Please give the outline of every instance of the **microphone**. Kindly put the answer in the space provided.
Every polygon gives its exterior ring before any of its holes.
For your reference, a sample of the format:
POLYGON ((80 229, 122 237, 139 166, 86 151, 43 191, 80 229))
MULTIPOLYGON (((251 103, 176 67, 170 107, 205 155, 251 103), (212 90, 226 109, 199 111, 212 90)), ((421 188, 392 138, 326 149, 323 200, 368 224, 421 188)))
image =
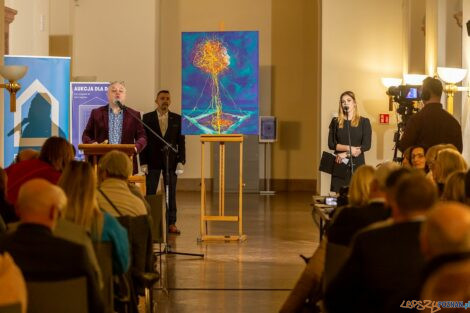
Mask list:
POLYGON ((117 105, 121 110, 125 110, 126 108, 126 106, 120 102, 120 101, 116 99, 116 100, 113 101, 115 105, 117 105))
POLYGON ((344 114, 347 114, 349 110, 349 106, 343 106, 343 110, 344 114))

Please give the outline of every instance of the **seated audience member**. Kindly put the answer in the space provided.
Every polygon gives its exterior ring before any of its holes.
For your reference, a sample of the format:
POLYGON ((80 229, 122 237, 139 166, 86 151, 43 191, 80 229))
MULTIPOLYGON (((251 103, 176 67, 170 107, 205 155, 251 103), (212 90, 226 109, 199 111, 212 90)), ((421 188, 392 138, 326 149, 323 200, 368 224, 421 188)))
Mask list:
POLYGON ((129 188, 127 180, 132 173, 132 164, 128 156, 122 152, 114 150, 109 152, 100 159, 99 164, 99 171, 100 178, 99 191, 97 195, 98 203, 99 207, 113 216, 132 216, 147 215, 147 210, 142 200, 133 194, 129 188))
POLYGON ((439 195, 442 195, 443 190, 444 186, 446 180, 449 175, 456 171, 467 171, 467 165, 465 160, 461 154, 457 151, 450 149, 446 148, 438 152, 436 160, 433 166, 433 174, 434 180, 438 187, 439 195))
POLYGON ((411 148, 413 147, 409 147, 403 152, 402 156, 402 160, 401 164, 403 167, 410 168, 412 167, 411 162, 411 148))
POLYGON ((466 171, 456 171, 449 175, 446 181, 441 199, 445 201, 456 201, 462 203, 466 203, 465 189, 465 185, 466 171))
POLYGON ((112 215, 106 212, 100 212, 96 198, 96 178, 92 167, 89 163, 78 161, 72 161, 66 166, 58 184, 64 191, 68 199, 65 214, 65 219, 77 225, 90 234, 93 241, 98 242, 111 242, 113 247, 113 272, 116 274, 122 274, 126 272, 130 265, 129 246, 127 232, 112 215))
POLYGON ((456 147, 452 144, 440 144, 430 147, 426 152, 425 158, 426 160, 426 165, 428 169, 428 172, 427 177, 433 181, 434 181, 433 172, 434 165, 437 157, 437 154, 442 150, 447 148, 453 150, 458 151, 456 147))
POLYGON ((351 253, 348 259, 338 274, 327 288, 325 296, 325 305, 329 313, 342 312, 383 312, 385 304, 392 299, 405 288, 417 285, 419 281, 419 276, 424 264, 424 258, 420 251, 419 237, 421 224, 427 211, 438 201, 435 186, 420 172, 413 171, 412 173, 402 175, 393 191, 387 194, 392 213, 393 223, 377 226, 372 225, 357 234, 352 244, 351 253))
POLYGON ((59 137, 51 137, 46 140, 41 149, 40 154, 38 159, 32 159, 13 164, 6 169, 8 177, 7 193, 7 197, 11 204, 15 204, 20 187, 26 182, 34 178, 42 178, 54 184, 56 184, 60 178, 61 172, 67 163, 71 161, 74 157, 72 145, 63 138, 59 137))
POLYGON ((423 170, 427 172, 425 154, 425 150, 423 147, 419 146, 412 146, 410 150, 410 155, 411 167, 417 169, 423 170))
POLYGON ((6 173, 1 167, 0 170, 0 219, 6 224, 17 221, 18 217, 16 216, 14 208, 12 204, 10 204, 6 198, 7 196, 7 184, 8 178, 6 173))
POLYGON ((27 298, 26 287, 24 279, 22 274, 20 270, 14 262, 12 258, 9 253, 5 252, 6 253, 0 254, 0 307, 8 305, 17 303, 21 305, 21 312, 25 313, 27 306, 27 298))
POLYGON ((0 252, 8 251, 22 272, 26 281, 49 281, 64 280, 83 276, 87 278, 87 289, 89 305, 89 312, 103 312, 103 305, 97 280, 86 251, 84 247, 58 237, 54 236, 52 232, 56 225, 60 210, 66 203, 66 197, 62 190, 43 179, 32 179, 22 185, 18 195, 17 209, 20 216, 21 224, 15 232, 0 239, 0 252))
MULTIPOLYGON (((398 169, 399 165, 393 162, 388 162, 381 165, 373 174, 373 178, 370 183, 370 190, 367 203, 358 207, 346 207, 339 212, 328 230, 327 234, 329 242, 335 243, 347 246, 356 232, 372 223, 384 220, 390 217, 390 210, 385 204, 385 196, 386 180, 391 172, 398 169)), ((351 188, 355 180, 355 176, 362 167, 353 175, 351 188)), ((370 180, 367 178, 366 183, 370 180)))
POLYGON ((429 213, 421 231, 421 248, 428 262, 423 273, 422 295, 427 299, 438 301, 444 300, 448 301, 455 300, 467 302, 470 299, 469 287, 470 285, 470 208, 462 204, 455 202, 441 202, 429 213), (442 282, 444 278, 449 278, 446 282, 442 282))
POLYGON ((19 162, 33 159, 37 159, 39 156, 39 151, 31 149, 23 149, 16 155, 15 159, 15 163, 19 163, 19 162))

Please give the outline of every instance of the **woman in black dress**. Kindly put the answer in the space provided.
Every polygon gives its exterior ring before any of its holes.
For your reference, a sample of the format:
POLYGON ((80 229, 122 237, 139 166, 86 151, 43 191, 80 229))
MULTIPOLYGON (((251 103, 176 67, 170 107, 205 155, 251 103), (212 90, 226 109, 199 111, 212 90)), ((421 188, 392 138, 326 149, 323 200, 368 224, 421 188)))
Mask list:
MULTIPOLYGON (((368 118, 362 117, 358 113, 355 95, 352 91, 346 91, 341 94, 339 104, 338 117, 332 119, 329 128, 328 145, 331 150, 334 150, 336 157, 336 161, 339 165, 346 159, 350 159, 349 150, 348 128, 350 129, 351 147, 353 170, 361 165, 365 164, 364 152, 368 151, 371 146, 371 126, 368 118)), ((341 187, 349 185, 351 177, 351 171, 349 161, 348 162, 348 169, 345 177, 340 177, 333 174, 331 181, 331 191, 338 192, 341 187)))

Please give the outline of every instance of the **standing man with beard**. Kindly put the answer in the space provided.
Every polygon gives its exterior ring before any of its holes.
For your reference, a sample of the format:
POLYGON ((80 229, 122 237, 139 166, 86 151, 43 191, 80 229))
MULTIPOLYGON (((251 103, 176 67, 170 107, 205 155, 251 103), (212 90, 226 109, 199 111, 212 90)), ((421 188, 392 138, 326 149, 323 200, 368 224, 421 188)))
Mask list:
POLYGON ((143 115, 143 122, 147 124, 151 129, 163 138, 175 148, 178 152, 176 153, 170 149, 169 152, 169 183, 167 180, 165 173, 166 169, 164 148, 165 144, 158 138, 146 129, 148 141, 146 149, 142 152, 141 156, 142 170, 147 173, 146 182, 146 195, 155 194, 161 174, 163 175, 165 185, 169 184, 169 205, 167 209, 168 232, 174 234, 180 234, 180 230, 176 227, 176 192, 177 174, 183 173, 183 166, 185 162, 185 138, 181 133, 181 115, 169 111, 169 107, 171 103, 170 91, 166 90, 162 90, 158 92, 155 102, 156 104, 156 110, 143 115))

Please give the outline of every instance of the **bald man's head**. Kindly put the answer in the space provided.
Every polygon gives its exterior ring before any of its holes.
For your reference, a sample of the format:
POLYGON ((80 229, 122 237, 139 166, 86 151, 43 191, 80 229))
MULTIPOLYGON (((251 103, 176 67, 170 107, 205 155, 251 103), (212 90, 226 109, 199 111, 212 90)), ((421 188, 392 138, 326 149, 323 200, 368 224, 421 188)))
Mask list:
POLYGON ((61 210, 67 203, 66 197, 62 189, 54 185, 43 179, 34 179, 23 184, 19 191, 18 198, 16 205, 18 213, 22 222, 41 224, 53 228, 61 210))
POLYGON ((31 149, 23 149, 25 150, 21 150, 17 155, 15 161, 17 162, 15 163, 32 159, 37 159, 39 156, 39 151, 31 149))
POLYGON ((423 224, 421 232, 421 247, 423 252, 426 257, 430 258, 441 254, 465 252, 470 251, 470 207, 457 202, 440 202, 429 212, 427 219, 423 224))

